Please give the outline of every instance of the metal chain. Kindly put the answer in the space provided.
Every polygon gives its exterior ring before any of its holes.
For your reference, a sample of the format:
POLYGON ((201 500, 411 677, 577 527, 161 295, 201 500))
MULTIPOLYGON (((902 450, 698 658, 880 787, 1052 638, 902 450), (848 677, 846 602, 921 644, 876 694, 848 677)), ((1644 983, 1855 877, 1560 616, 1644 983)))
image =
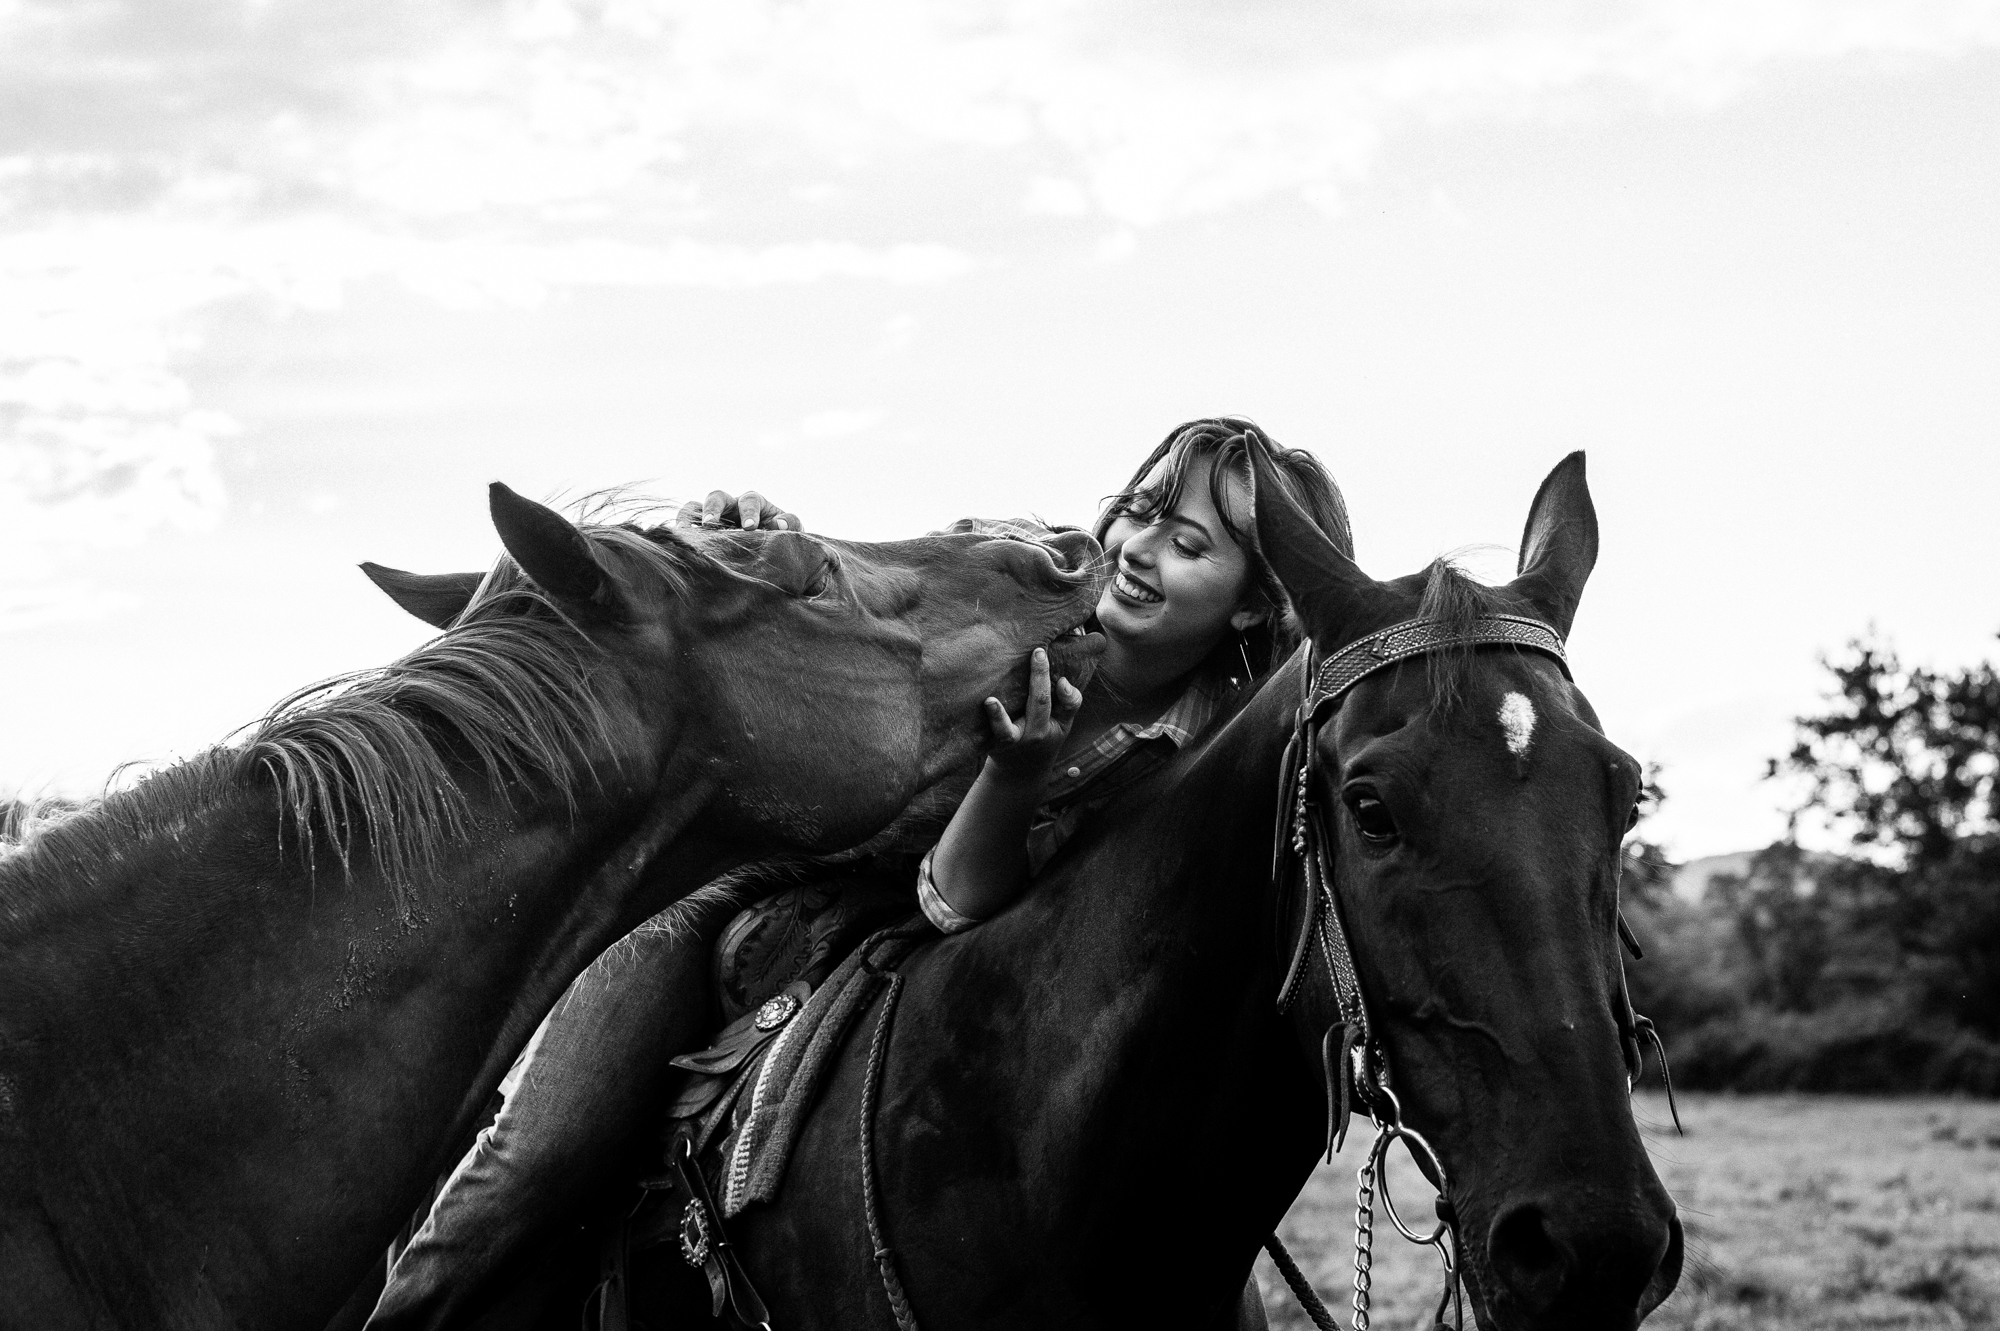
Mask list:
POLYGON ((1357 1172, 1356 1225, 1353 1288, 1352 1331, 1369 1331, 1372 1278, 1372 1246, 1373 1204, 1376 1154, 1372 1149, 1357 1172))

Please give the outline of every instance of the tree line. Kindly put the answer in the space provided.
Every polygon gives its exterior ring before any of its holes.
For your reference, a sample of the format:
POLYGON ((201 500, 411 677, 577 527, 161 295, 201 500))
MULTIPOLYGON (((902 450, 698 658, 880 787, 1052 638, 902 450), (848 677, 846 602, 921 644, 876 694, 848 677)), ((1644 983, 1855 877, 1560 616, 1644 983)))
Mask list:
POLYGON ((1628 967, 1635 1004, 1668 1032, 1676 1080, 1695 1086, 1752 1090, 1956 1091, 2000 1097, 2000 712, 2000 675, 1990 661, 1955 671, 1904 665, 1892 647, 1871 635, 1824 662, 1831 681, 1824 713, 1798 718, 1791 752, 1771 761, 1768 776, 1798 791, 1786 837, 1753 857, 1745 874, 1716 878, 1698 903, 1672 893, 1673 871, 1656 846, 1637 840, 1627 850, 1623 903, 1648 955, 1628 967), (1831 831, 1851 849, 1841 854, 1810 853, 1798 843, 1804 825, 1831 831))

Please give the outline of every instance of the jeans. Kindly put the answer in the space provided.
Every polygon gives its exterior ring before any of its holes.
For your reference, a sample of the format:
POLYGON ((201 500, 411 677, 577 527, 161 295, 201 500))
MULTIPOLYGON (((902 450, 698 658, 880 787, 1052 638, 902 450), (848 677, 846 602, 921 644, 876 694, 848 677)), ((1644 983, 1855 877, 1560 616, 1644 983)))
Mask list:
POLYGON ((710 1032, 709 955, 714 938, 737 908, 720 902, 671 931, 649 922, 606 951, 573 983, 542 1023, 501 1084, 504 1106, 451 1174, 420 1229, 396 1258, 368 1329, 443 1328, 463 1325, 504 1298, 527 1253, 613 1178, 641 1133, 657 1120, 669 1058, 698 1046, 710 1032))

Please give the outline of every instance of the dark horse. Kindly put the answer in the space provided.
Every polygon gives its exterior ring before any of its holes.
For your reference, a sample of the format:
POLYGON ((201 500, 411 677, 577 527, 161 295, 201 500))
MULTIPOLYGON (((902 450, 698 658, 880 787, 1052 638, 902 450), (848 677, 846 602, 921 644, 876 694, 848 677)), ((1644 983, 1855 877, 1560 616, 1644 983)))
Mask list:
MULTIPOLYGON (((1040 542, 967 532, 874 546, 780 532, 695 540, 666 529, 581 527, 496 485, 492 512, 508 554, 479 585, 371 570, 405 605, 453 626, 432 644, 336 693, 282 704, 251 733, 46 827, 0 857, 0 1328, 322 1327, 441 1171, 539 1018, 592 957, 634 925, 726 868, 771 851, 829 852, 862 842, 978 749, 980 698, 1010 684, 1027 652, 1078 625, 1097 599, 1096 543, 1074 532, 1040 542)), ((1064 636, 1058 658, 1088 653, 1064 636)))
MULTIPOLYGON (((780 1197, 730 1222, 738 1252, 782 1331, 899 1325, 876 1257, 884 1256, 916 1323, 929 1328, 1234 1326, 1259 1243, 1277 1227, 1328 1141, 1321 1035, 1339 1014, 1319 952, 1288 1016, 1277 1005, 1297 922, 1271 881, 1281 755, 1293 731, 1306 663, 1295 656, 1205 741, 1118 800, 1062 851, 1021 903, 972 932, 927 944, 901 964, 901 999, 884 1028, 882 998, 864 1015, 798 1144, 780 1197), (875 1115, 863 1115, 871 1042, 884 1040, 875 1115), (871 1145, 880 1189, 872 1235, 863 1168, 871 1145)), ((1448 1174, 1472 1303, 1485 1328, 1632 1327, 1667 1295, 1679 1276, 1681 1228, 1632 1121, 1617 910, 1619 847, 1642 783, 1639 765, 1610 742, 1560 663, 1540 653, 1486 647, 1417 659, 1370 676, 1343 697, 1318 732, 1313 796, 1327 812, 1335 894, 1404 1120, 1433 1142, 1448 1174)), ((1462 629, 1493 613, 1533 617, 1567 634, 1598 544, 1580 453, 1555 468, 1533 502, 1514 583, 1483 588, 1445 564, 1388 583, 1371 580, 1319 533, 1254 446, 1258 542, 1302 615, 1318 659, 1390 625, 1419 618, 1462 629)), ((633 1259, 638 1300, 706 1313, 707 1289, 670 1244, 633 1259)))

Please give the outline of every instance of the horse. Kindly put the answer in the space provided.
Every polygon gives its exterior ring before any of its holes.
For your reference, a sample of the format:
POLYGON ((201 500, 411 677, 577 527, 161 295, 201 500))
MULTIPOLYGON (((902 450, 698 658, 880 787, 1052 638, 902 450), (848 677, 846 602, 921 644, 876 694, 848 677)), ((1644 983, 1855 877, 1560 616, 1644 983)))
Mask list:
MULTIPOLYGON (((1436 1186, 1479 1326, 1512 1330, 1633 1327, 1674 1288, 1682 1256, 1681 1224, 1637 1133, 1628 1099, 1636 1038, 1617 947, 1619 847, 1641 789, 1641 767, 1609 740, 1560 656, 1598 546, 1582 453, 1555 467, 1532 502, 1514 581, 1484 587, 1443 561, 1392 582, 1372 580, 1314 526, 1253 440, 1257 544, 1287 590, 1311 640, 1201 741, 1120 796, 1058 853, 1019 904, 973 931, 919 943, 861 1015, 790 1155, 781 1191, 725 1221, 725 1239, 782 1331, 869 1327, 1062 1328, 1262 1325, 1250 1268, 1354 1102, 1406 1142, 1436 1186), (1536 624, 1536 650, 1492 645, 1492 618, 1536 624), (1394 644, 1414 623, 1437 648, 1400 658, 1394 644), (1362 660, 1340 692, 1310 691, 1335 665, 1362 660), (1315 856, 1315 877, 1272 873, 1302 847, 1315 856)), ((682 1327, 710 1314, 709 1289, 672 1242, 633 1252, 626 1275, 635 1319, 682 1327)), ((682 1241, 708 1252, 707 1226, 683 1220, 682 1241)))
POLYGON ((0 1328, 323 1327, 436 1178, 541 1016, 592 958, 635 925, 728 868, 774 852, 822 854, 861 843, 978 754, 982 697, 1018 695, 1021 661, 1044 642, 1066 669, 1086 669, 1093 644, 1075 633, 1098 597, 1100 550, 1085 534, 969 531, 869 545, 774 531, 698 539, 672 529, 571 521, 496 484, 489 505, 506 553, 487 574, 422 577, 370 566, 383 589, 446 632, 389 667, 284 701, 244 736, 48 824, 0 856, 0 1328))

